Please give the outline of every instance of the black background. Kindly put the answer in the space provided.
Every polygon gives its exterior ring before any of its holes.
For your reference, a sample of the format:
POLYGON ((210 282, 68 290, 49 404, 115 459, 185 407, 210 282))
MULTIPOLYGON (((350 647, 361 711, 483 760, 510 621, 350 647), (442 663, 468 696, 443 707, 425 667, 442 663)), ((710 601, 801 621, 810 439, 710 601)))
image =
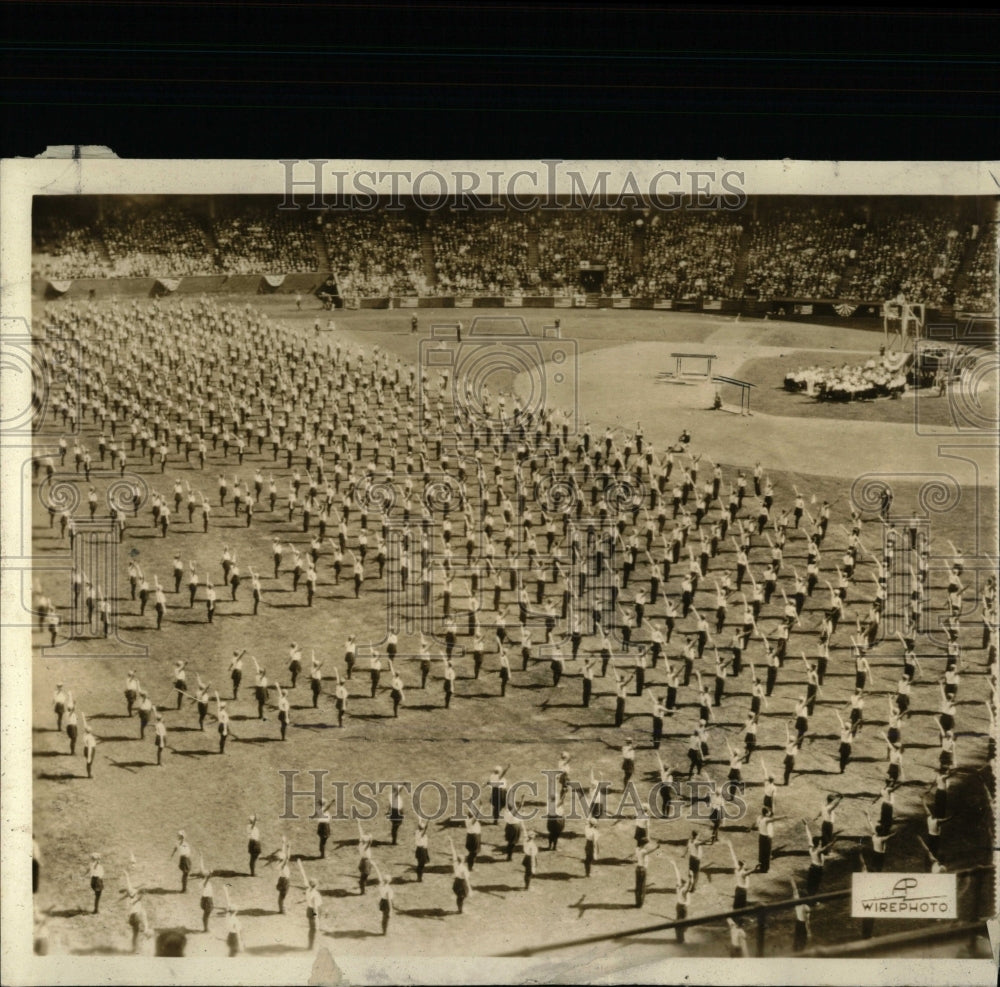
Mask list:
POLYGON ((80 3, 51 0, 3 4, 1 156, 35 155, 51 144, 106 144, 123 157, 347 158, 790 158, 986 160, 1000 157, 997 39, 1000 15, 989 11, 806 10, 562 5, 411 4, 80 3))

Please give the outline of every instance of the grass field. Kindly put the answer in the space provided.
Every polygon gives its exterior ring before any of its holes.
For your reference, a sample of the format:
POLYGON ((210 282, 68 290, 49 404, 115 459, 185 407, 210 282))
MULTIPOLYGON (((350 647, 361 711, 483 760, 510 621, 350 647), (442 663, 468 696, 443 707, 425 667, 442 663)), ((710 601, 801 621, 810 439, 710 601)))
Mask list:
MULTIPOLYGON (((586 783, 591 769, 612 783, 611 808, 622 788, 620 747, 627 736, 637 740, 636 781, 650 787, 659 776, 650 743, 649 698, 629 698, 623 727, 614 727, 613 679, 597 679, 590 709, 580 707, 580 673, 572 661, 555 689, 545 660, 522 672, 517 647, 511 648, 512 686, 501 700, 495 650, 474 681, 469 656, 457 659, 456 698, 444 709, 440 662, 422 691, 415 660, 401 660, 407 700, 395 720, 384 672, 378 696, 369 699, 366 656, 359 659, 344 727, 338 730, 331 696, 348 634, 379 644, 387 628, 387 593, 370 558, 359 600, 355 599, 348 566, 336 585, 326 549, 312 608, 287 569, 272 579, 271 536, 308 548, 310 536, 283 509, 290 470, 251 449, 242 467, 211 452, 205 471, 174 461, 164 474, 131 456, 130 466, 168 497, 176 475, 217 502, 216 479, 220 471, 250 479, 258 466, 278 479, 279 509, 256 511, 253 526, 216 505, 208 534, 181 509, 165 539, 153 529, 148 509, 130 522, 117 553, 121 639, 148 651, 148 657, 67 659, 42 653, 48 635, 33 633, 32 723, 34 831, 45 860, 38 904, 50 909, 50 951, 90 955, 131 951, 120 875, 131 859, 153 926, 187 928, 189 956, 225 956, 224 918, 217 913, 210 934, 201 933, 197 878, 183 895, 171 851, 180 828, 215 877, 217 906, 225 883, 239 911, 248 954, 299 956, 308 945, 302 893, 292 890, 286 915, 277 914, 275 854, 285 836, 322 889, 327 913, 317 945, 369 956, 487 955, 592 934, 619 932, 675 917, 672 858, 682 870, 690 819, 652 822, 651 837, 665 844, 651 862, 648 896, 641 912, 632 906, 632 822, 605 825, 594 875, 583 877, 583 823, 570 821, 557 852, 540 852, 537 881, 523 891, 519 851, 509 864, 499 849, 503 828, 486 825, 465 914, 456 915, 448 838, 461 850, 465 829, 456 821, 431 824, 431 865, 422 885, 415 882, 409 805, 397 847, 389 844, 385 797, 371 823, 376 863, 393 877, 397 912, 382 939, 375 893, 357 893, 356 823, 335 821, 326 860, 318 860, 309 799, 300 800, 299 820, 283 819, 284 771, 297 772, 296 788, 308 788, 311 770, 326 770, 330 796, 334 781, 484 782, 495 763, 510 764, 509 777, 537 781, 569 751, 572 777, 586 783), (170 670, 178 657, 227 697, 227 664, 233 649, 248 649, 282 686, 291 641, 306 654, 306 670, 293 693, 288 740, 280 742, 273 695, 264 723, 256 718, 249 661, 239 702, 231 704, 233 739, 219 756, 212 719, 201 733, 192 703, 175 712, 170 670), (220 586, 215 622, 208 624, 201 599, 188 610, 186 585, 169 599, 162 631, 129 598, 124 570, 131 557, 170 588, 174 552, 220 582, 223 544, 235 550, 245 574, 237 602, 220 586), (55 727, 50 698, 58 681, 70 689, 100 739, 94 780, 55 727), (166 715, 171 747, 157 768, 151 729, 142 743, 121 693, 132 666, 166 715), (101 913, 92 917, 85 868, 93 851, 102 852, 108 877, 101 913), (260 819, 265 854, 253 879, 247 873, 245 826, 252 812, 260 819), (310 651, 325 659, 321 707, 311 709, 306 678, 310 651), (263 595, 259 616, 252 616, 247 565, 261 571, 263 595)), ((939 629, 917 644, 924 669, 914 689, 903 784, 896 796, 898 818, 918 818, 937 758, 936 713, 949 539, 964 552, 969 573, 961 635, 966 664, 958 704, 961 815, 947 830, 943 860, 950 870, 989 861, 990 805, 980 782, 986 766, 988 676, 975 597, 990 568, 996 529, 994 454, 986 447, 946 462, 939 435, 920 436, 912 399, 838 409, 776 390, 787 368, 816 363, 818 349, 837 346, 835 362, 861 362, 882 340, 877 334, 676 314, 582 310, 563 313, 563 334, 578 344, 579 415, 596 429, 642 426, 659 454, 688 427, 693 451, 723 465, 725 482, 760 459, 775 485, 776 504, 791 506, 793 484, 835 507, 822 561, 827 579, 843 550, 853 481, 862 473, 882 471, 893 485, 895 516, 925 513, 927 475, 950 474, 959 493, 932 511, 931 625, 939 629), (702 388, 657 383, 675 347, 718 352, 720 371, 757 384, 753 417, 708 411, 702 388)), ((885 774, 885 744, 879 735, 901 663, 898 641, 874 647, 866 723, 845 776, 836 772, 837 720, 853 689, 849 625, 868 610, 874 567, 866 562, 851 589, 844 623, 834 639, 829 673, 791 784, 777 793, 776 864, 751 882, 750 901, 786 899, 808 865, 802 818, 814 819, 828 791, 845 793, 823 890, 846 886, 869 828, 864 815, 885 774)), ((409 333, 409 312, 337 312, 337 333, 312 336, 314 313, 270 297, 254 300, 311 346, 335 340, 416 361, 419 339, 409 333)), ((812 655, 827 590, 821 587, 807 605, 758 735, 759 748, 775 773, 780 768, 785 728, 806 685, 798 653, 812 655)), ((635 937, 566 954, 571 963, 633 964, 661 957, 727 955, 725 925, 693 929, 682 946, 672 935, 635 937)), ((725 739, 739 743, 750 694, 747 670, 727 682, 707 769, 713 780, 726 777, 725 739)), ((729 909, 733 885, 728 849, 709 847, 690 915, 729 909)), ((723 827, 739 856, 755 862, 761 771, 758 754, 745 770, 747 814, 723 827)), ((698 717, 697 692, 685 689, 678 712, 664 724, 663 761, 685 771, 687 738, 698 717)), ((58 566, 68 547, 36 498, 32 529, 34 557, 58 566)), ((891 845, 889 870, 927 869, 916 823, 905 822, 891 845)), ((826 944, 858 936, 843 902, 814 913, 813 941, 826 944)), ((732 545, 724 546, 697 594, 695 606, 714 612, 713 575, 735 565, 732 545)), ((39 571, 36 577, 66 617, 68 578, 39 571)), ((770 927, 767 955, 791 953, 791 927, 786 919, 770 927)), ((792 531, 784 564, 805 567, 805 536, 792 531)), ((883 534, 870 503, 862 539, 877 551, 883 534)), ((777 627, 783 604, 779 596, 763 609, 762 627, 777 627)), ((72 642, 82 655, 104 650, 100 638, 72 642)), ((768 544, 756 538, 750 564, 760 571, 768 544)), ((399 653, 416 654, 417 633, 403 632, 399 653)), ((663 666, 647 674, 647 687, 663 693, 663 666)), ((524 312, 533 335, 551 319, 524 312)), ((545 795, 534 800, 543 846, 545 795)), ((649 578, 643 564, 622 599, 649 578)), ((94 450, 98 429, 88 420, 83 435, 94 450)), ((708 653, 697 667, 710 680, 714 664, 708 653)), ((517 640, 515 594, 505 592, 517 640)), ((948 426, 940 405, 926 424, 948 426)), ((675 659, 684 636, 676 634, 666 653, 675 659)), ((359 529, 355 510, 348 541, 354 545, 359 529)), ((761 644, 753 642, 748 658, 761 662, 761 644)), ((447 312, 442 322, 482 314, 447 312)), ((726 642, 739 607, 731 602, 726 642)), ((597 638, 586 637, 583 652, 597 650, 597 638)), ((677 597, 677 567, 666 591, 677 597)), ((422 328, 437 315, 420 311, 422 328)), ((648 640, 648 624, 633 640, 648 640)))

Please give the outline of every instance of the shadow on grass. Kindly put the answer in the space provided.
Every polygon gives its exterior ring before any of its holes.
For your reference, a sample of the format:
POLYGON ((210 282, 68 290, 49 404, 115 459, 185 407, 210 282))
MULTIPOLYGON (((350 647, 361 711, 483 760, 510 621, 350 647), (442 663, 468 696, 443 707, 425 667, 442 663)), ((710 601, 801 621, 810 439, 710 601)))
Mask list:
POLYGON ((634 908, 634 903, 581 903, 583 901, 567 905, 568 908, 575 909, 581 913, 581 917, 585 913, 592 910, 599 911, 609 910, 607 911, 630 909, 634 908))
POLYGON ((474 885, 473 890, 478 893, 494 894, 494 895, 513 892, 519 890, 519 886, 514 886, 503 884, 488 884, 486 885, 474 885))
POLYGON ((128 949, 122 949, 110 946, 98 946, 90 948, 71 949, 68 954, 82 956, 109 955, 132 955, 132 951, 128 949))
POLYGON ((309 952, 308 945, 299 946, 295 946, 284 944, 274 944, 272 945, 247 947, 243 950, 244 954, 261 956, 278 955, 293 953, 309 952))

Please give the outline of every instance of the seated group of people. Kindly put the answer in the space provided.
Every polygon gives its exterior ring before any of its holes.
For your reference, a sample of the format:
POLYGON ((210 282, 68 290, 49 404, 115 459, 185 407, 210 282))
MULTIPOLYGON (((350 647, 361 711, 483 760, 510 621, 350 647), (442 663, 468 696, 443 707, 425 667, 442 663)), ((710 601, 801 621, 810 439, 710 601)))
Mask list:
POLYGON ((863 365, 847 365, 831 368, 816 365, 789 372, 785 375, 784 386, 788 391, 803 391, 819 400, 834 400, 838 401, 867 400, 883 397, 899 398, 907 390, 907 380, 905 368, 897 357, 893 358, 884 355, 867 360, 863 365))

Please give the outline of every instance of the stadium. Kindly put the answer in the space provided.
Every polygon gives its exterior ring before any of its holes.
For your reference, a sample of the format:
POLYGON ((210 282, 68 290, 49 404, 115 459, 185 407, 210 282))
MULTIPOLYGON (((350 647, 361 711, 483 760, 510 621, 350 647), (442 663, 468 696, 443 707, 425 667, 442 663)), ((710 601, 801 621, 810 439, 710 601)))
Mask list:
POLYGON ((690 956, 990 956, 984 918, 995 913, 997 218, 992 198, 750 196, 741 210, 560 207, 422 210, 410 201, 308 212, 262 196, 37 196, 33 206, 31 367, 36 395, 24 473, 33 565, 20 590, 31 639, 36 951, 77 955, 154 954, 172 934, 190 957, 277 956, 328 950, 367 956, 530 956, 587 971, 690 956), (904 922, 852 913, 852 880, 858 872, 955 876, 952 921, 904 922))

